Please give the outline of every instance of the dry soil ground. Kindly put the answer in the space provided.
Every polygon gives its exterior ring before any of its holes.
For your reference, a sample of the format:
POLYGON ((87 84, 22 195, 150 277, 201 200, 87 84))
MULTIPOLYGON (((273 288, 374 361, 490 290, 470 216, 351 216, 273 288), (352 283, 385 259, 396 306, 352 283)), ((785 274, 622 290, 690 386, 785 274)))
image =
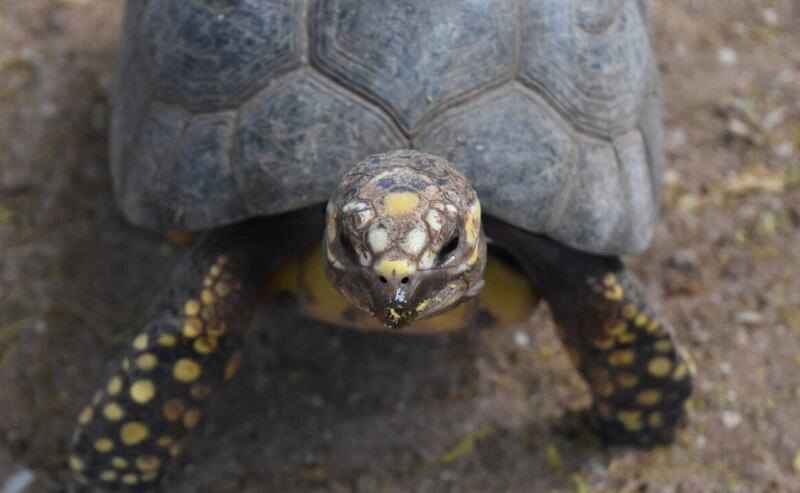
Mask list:
MULTIPOLYGON (((169 474, 166 491, 387 492, 647 492, 800 491, 800 224, 800 7, 795 0, 665 0, 655 3, 654 16, 665 86, 667 168, 662 220, 649 251, 630 262, 697 361, 698 373, 689 423, 674 446, 648 452, 602 448, 587 434, 564 425, 563 412, 586 404, 588 394, 564 359, 545 308, 525 328, 434 338, 402 338, 318 328, 259 327, 242 373, 211 410, 199 436, 169 474)), ((160 237, 126 224, 111 195, 107 162, 108 93, 122 6, 121 0, 0 0, 0 491, 6 493, 27 482, 27 492, 64 491, 66 445, 77 412, 106 361, 125 344, 140 310, 162 281, 179 250, 160 237)))

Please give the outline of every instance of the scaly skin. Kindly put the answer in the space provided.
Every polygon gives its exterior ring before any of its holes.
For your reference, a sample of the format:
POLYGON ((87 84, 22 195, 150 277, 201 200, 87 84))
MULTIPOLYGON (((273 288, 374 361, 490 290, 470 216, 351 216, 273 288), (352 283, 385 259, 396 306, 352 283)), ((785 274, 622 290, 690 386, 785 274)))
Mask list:
POLYGON ((322 231, 323 217, 321 207, 276 217, 253 219, 213 230, 206 234, 177 265, 167 287, 148 312, 142 327, 103 380, 92 401, 79 414, 79 426, 74 435, 69 465, 80 483, 112 490, 124 489, 143 490, 157 483, 171 459, 180 454, 183 440, 200 422, 205 404, 235 372, 241 357, 241 350, 266 275, 279 266, 286 256, 313 243, 322 231))
POLYGON ((537 290, 550 306, 562 340, 572 361, 588 384, 594 400, 590 416, 591 422, 603 437, 614 443, 647 446, 668 443, 673 439, 675 428, 684 415, 684 403, 691 393, 692 379, 689 365, 675 341, 671 327, 648 303, 638 282, 617 257, 599 256, 577 251, 548 239, 496 221, 485 221, 489 236, 500 241, 516 254, 537 290))

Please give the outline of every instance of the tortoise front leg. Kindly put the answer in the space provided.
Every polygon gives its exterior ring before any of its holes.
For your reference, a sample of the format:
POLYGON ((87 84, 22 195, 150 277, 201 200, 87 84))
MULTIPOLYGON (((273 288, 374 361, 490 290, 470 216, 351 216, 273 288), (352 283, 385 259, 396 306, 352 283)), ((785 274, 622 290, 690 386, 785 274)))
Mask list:
POLYGON ((669 323, 649 305, 642 289, 635 277, 616 257, 606 257, 580 252, 543 237, 522 231, 503 224, 487 230, 492 235, 497 234, 518 256, 534 285, 549 304, 558 328, 558 335, 566 347, 571 360, 588 384, 593 397, 593 406, 590 414, 593 424, 604 438, 616 443, 647 446, 671 442, 675 428, 684 414, 683 406, 691 391, 692 381, 687 362, 679 350, 669 323))
POLYGON ((245 337, 266 275, 280 264, 281 260, 313 242, 322 230, 322 211, 308 211, 274 218, 255 219, 213 230, 205 235, 177 265, 166 287, 150 309, 141 328, 104 380, 91 401, 80 413, 78 427, 74 435, 69 463, 79 482, 96 486, 141 488, 158 481, 170 460, 179 454, 186 435, 200 423, 206 402, 236 371, 245 337))

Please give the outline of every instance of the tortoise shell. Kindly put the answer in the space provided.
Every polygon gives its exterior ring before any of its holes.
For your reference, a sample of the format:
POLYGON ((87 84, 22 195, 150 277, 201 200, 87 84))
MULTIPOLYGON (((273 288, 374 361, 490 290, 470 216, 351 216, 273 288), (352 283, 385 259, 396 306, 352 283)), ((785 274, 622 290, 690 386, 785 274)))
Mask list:
POLYGON ((487 214, 582 250, 605 254, 637 253, 648 245, 657 214, 660 193, 662 140, 659 80, 649 24, 647 0, 494 0, 472 1, 370 0, 142 0, 128 2, 112 116, 112 171, 117 196, 127 217, 137 224, 160 229, 206 229, 255 215, 271 215, 326 202, 347 170, 368 155, 403 148, 419 149, 448 159, 470 179, 487 214))

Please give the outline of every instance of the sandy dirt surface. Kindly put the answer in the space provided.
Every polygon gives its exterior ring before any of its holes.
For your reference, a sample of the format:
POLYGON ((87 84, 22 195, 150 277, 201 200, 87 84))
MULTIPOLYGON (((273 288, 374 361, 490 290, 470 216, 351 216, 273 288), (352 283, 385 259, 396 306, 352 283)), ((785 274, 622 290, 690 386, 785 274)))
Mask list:
MULTIPOLYGON (((725 492, 800 491, 800 238, 800 7, 795 0, 671 0, 655 3, 654 16, 665 89, 667 167, 662 219, 649 251, 629 261, 696 360, 698 371, 689 424, 673 446, 650 451, 602 448, 591 435, 564 420, 564 412, 585 407, 589 396, 561 351, 545 307, 527 327, 427 338, 397 337, 300 326, 287 320, 261 316, 242 372, 210 409, 203 428, 168 476, 165 491, 184 492, 725 492)), ((107 172, 108 95, 122 8, 121 0, 0 0, 0 491, 64 492, 66 448, 77 412, 92 391, 105 362, 119 351, 133 332, 137 315, 164 279, 180 250, 157 235, 128 226, 114 202, 107 172)))

